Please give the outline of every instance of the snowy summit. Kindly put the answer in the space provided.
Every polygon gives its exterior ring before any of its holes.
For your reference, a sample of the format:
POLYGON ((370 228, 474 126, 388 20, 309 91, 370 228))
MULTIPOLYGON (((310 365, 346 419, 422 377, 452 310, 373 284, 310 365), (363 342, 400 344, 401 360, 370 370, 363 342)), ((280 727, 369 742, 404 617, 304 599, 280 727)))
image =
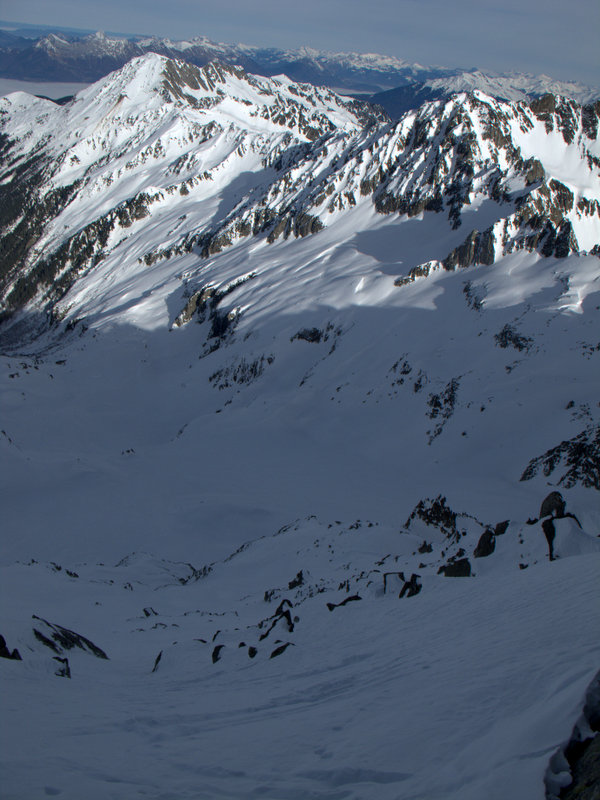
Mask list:
POLYGON ((2 642, 3 789, 7 798, 150 798, 460 800, 580 800, 597 740, 599 699, 600 411, 597 394, 600 353, 600 107, 555 94, 503 101, 467 84, 391 119, 381 109, 281 75, 267 79, 218 61, 202 67, 148 52, 61 104, 17 92, 0 99, 0 456, 3 465, 2 642))

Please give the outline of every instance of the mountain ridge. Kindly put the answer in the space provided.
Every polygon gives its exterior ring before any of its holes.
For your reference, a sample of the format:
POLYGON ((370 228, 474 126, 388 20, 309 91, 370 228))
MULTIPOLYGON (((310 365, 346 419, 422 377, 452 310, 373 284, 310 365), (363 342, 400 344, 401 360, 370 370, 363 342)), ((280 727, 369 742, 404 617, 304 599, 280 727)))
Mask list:
POLYGON ((287 78, 265 79, 219 63, 200 68, 147 53, 61 105, 20 93, 0 99, 0 220, 4 317, 0 323, 0 456, 4 468, 0 668, 12 691, 1 693, 1 716, 10 735, 0 753, 6 791, 17 800, 45 795, 99 798, 298 798, 476 800, 509 796, 556 800, 579 773, 577 753, 594 752, 597 720, 600 433, 598 396, 600 253, 599 107, 552 95, 530 102, 502 102, 477 91, 427 103, 393 121, 367 106, 287 78))
MULTIPOLYGON (((221 201, 217 216, 201 224, 198 233, 187 219, 176 238, 161 247, 149 249, 139 258, 147 264, 198 248, 205 258, 250 235, 274 240, 316 233, 352 208, 368 202, 379 216, 408 215, 444 211, 455 231, 481 202, 489 202, 486 226, 467 232, 433 264, 413 263, 415 272, 397 276, 400 283, 438 268, 450 269, 494 261, 494 242, 502 242, 501 256, 524 247, 549 254, 593 251, 598 244, 594 221, 599 216, 598 167, 598 105, 583 106, 553 96, 528 104, 503 104, 478 92, 428 104, 392 124, 363 104, 287 79, 258 79, 236 68, 217 64, 198 68, 148 53, 79 95, 74 102, 61 107, 15 95, 2 101, 5 118, 22 119, 19 137, 27 142, 29 120, 36 107, 44 110, 36 134, 41 145, 33 160, 19 143, 5 143, 14 156, 6 176, 32 167, 43 184, 48 169, 30 166, 45 159, 53 174, 39 213, 45 214, 45 204, 57 201, 59 214, 82 203, 76 233, 71 245, 62 232, 74 225, 68 219, 56 230, 54 244, 44 238, 30 254, 18 243, 29 237, 20 231, 35 225, 36 211, 19 220, 17 202, 8 211, 15 221, 5 234, 5 249, 16 243, 6 262, 3 294, 6 311, 17 307, 51 275, 59 276, 74 256, 83 267, 101 256, 97 233, 130 226, 148 215, 152 206, 170 208, 170 197, 205 196, 224 167, 223 154, 241 171, 248 146, 255 151, 246 189, 229 207, 221 201), (57 151, 46 150, 56 128, 72 129, 71 140, 61 139, 57 151), (146 163, 156 163, 160 183, 151 178, 135 183, 135 173, 148 174, 146 163), (96 198, 103 186, 117 196, 99 207, 96 198), (31 280, 23 272, 18 287, 9 277, 28 263, 31 280), (198 169, 198 154, 191 155, 190 144, 202 146, 204 168, 198 169), (277 143, 268 138, 279 130, 277 143), (543 142, 552 139, 552 152, 543 142)), ((57 284, 68 290, 68 274, 57 284)))
POLYGON ((57 31, 38 38, 32 45, 25 39, 20 39, 11 47, 10 34, 6 33, 4 47, 0 47, 0 77, 27 80, 94 81, 144 52, 152 51, 170 58, 182 59, 201 67, 215 59, 241 66, 249 72, 269 77, 284 73, 297 81, 325 85, 337 91, 349 93, 359 92, 382 104, 393 117, 424 102, 468 88, 486 91, 503 100, 531 99, 547 93, 563 94, 584 104, 598 99, 598 90, 578 83, 519 73, 485 74, 476 69, 467 70, 437 66, 427 66, 380 54, 321 52, 305 46, 296 50, 216 43, 202 35, 183 42, 157 37, 105 35, 99 31, 82 37, 57 31))

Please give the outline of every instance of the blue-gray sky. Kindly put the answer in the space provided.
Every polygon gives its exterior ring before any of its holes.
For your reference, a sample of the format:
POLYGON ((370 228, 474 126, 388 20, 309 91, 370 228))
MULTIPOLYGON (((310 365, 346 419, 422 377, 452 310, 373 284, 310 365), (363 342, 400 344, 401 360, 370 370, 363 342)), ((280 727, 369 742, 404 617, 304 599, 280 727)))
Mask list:
POLYGON ((600 85, 600 62, 598 42, 600 29, 600 0, 404 0, 31 0, 0 0, 0 18, 24 22, 136 33, 150 33, 178 39, 202 35, 221 42, 296 48, 305 45, 318 49, 338 51, 378 52, 421 63, 480 68, 486 70, 544 73, 557 78, 578 80, 591 85, 600 85))

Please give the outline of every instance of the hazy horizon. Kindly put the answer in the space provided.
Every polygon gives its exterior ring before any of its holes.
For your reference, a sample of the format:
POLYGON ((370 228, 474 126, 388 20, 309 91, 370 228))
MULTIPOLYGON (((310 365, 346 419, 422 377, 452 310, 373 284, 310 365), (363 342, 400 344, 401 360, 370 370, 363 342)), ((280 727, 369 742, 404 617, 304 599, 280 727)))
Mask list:
POLYGON ((423 64, 501 72, 526 72, 546 75, 558 79, 579 81, 592 86, 600 84, 597 32, 600 27, 600 5, 594 0, 575 0, 569 6, 555 1, 520 3, 515 0, 494 1, 458 0, 451 6, 438 0, 376 0, 367 5, 357 0, 305 0, 298 15, 298 5, 282 0, 265 0, 252 4, 237 0, 228 0, 217 8, 190 0, 172 0, 168 7, 153 0, 133 0, 125 5, 115 0, 107 0, 101 5, 87 1, 55 0, 50 7, 45 0, 1 0, 0 17, 5 23, 61 27, 92 31, 116 31, 123 35, 153 35, 180 40, 203 36, 215 41, 263 47, 291 48, 309 47, 326 51, 376 53, 423 64))

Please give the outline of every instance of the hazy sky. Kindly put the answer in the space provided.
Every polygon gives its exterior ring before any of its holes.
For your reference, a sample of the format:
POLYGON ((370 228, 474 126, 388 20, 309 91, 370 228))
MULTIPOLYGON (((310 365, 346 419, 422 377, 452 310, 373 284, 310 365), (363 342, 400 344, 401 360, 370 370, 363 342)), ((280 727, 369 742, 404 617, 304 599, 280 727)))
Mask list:
POLYGON ((136 33, 150 33, 178 39, 202 35, 221 42, 296 48, 304 45, 332 51, 378 52, 425 64, 472 67, 501 71, 525 71, 600 85, 599 33, 600 29, 600 0, 418 0, 209 0, 28 0, 0 0, 0 18, 24 22, 136 33))

